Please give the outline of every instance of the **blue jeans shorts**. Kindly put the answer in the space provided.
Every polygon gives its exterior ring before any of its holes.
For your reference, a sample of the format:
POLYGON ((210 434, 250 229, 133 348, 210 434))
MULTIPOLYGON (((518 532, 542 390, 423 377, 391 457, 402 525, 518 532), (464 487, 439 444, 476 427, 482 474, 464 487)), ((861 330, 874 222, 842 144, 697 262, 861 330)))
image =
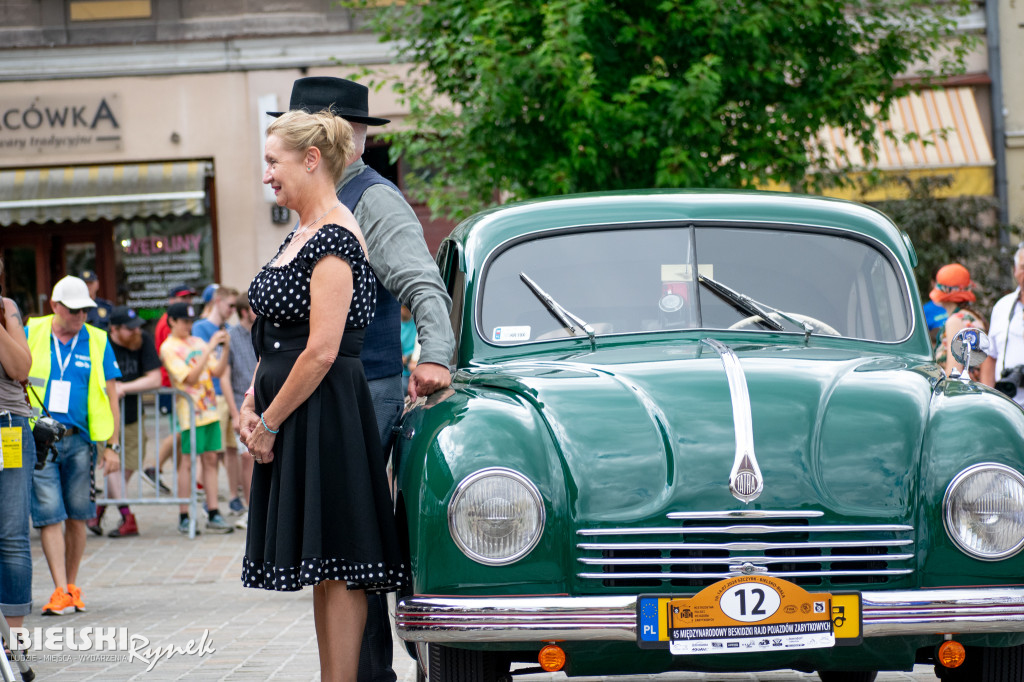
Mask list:
POLYGON ((96 446, 82 432, 64 436, 56 445, 57 453, 56 461, 48 461, 42 470, 36 470, 34 474, 32 501, 32 521, 34 527, 39 528, 62 522, 69 518, 77 520, 88 520, 95 516, 94 470, 97 454, 96 446))
POLYGON ((0 473, 0 610, 4 615, 13 617, 29 615, 31 609, 31 586, 32 570, 29 525, 33 470, 36 460, 34 442, 28 424, 28 417, 0 413, 0 427, 22 427, 22 465, 18 468, 4 468, 0 473))

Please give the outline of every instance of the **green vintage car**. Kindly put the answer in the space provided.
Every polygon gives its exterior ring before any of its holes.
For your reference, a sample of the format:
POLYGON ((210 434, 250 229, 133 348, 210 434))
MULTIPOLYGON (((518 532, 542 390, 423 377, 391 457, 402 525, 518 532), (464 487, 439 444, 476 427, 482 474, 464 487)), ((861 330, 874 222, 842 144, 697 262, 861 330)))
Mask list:
POLYGON ((457 370, 451 387, 407 414, 397 437, 398 514, 408 540, 414 585, 397 603, 396 627, 431 681, 491 682, 523 661, 572 676, 787 669, 818 672, 823 680, 872 680, 877 670, 910 670, 917 663, 933 663, 942 679, 1007 681, 1024 678, 1024 411, 1003 395, 960 376, 947 377, 934 362, 912 273, 917 258, 908 237, 883 214, 859 204, 783 193, 650 191, 562 197, 510 205, 476 215, 459 225, 439 249, 438 262, 453 302, 457 370))

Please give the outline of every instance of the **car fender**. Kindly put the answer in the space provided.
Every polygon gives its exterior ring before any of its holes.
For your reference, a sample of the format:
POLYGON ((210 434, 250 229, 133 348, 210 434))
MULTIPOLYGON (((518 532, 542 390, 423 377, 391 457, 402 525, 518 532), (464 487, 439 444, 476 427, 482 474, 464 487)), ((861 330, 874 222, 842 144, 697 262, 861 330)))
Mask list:
POLYGON ((985 561, 970 557, 956 546, 945 530, 943 500, 952 479, 966 468, 983 462, 1002 464, 1024 473, 1024 410, 1000 393, 978 383, 948 379, 938 384, 931 403, 931 414, 923 446, 918 529, 919 575, 922 587, 956 584, 973 585, 1003 584, 1007 575, 1024 575, 1024 553, 1000 561, 985 561))
POLYGON ((475 582, 486 586, 485 592, 498 586, 509 592, 564 592, 568 542, 566 521, 554 512, 567 508, 565 480, 550 433, 534 406, 515 393, 492 386, 456 386, 444 400, 430 407, 413 410, 402 421, 395 448, 395 459, 400 463, 398 475, 400 507, 404 509, 416 593, 472 593, 475 582), (449 531, 448 508, 459 482, 479 470, 496 467, 511 469, 527 477, 538 489, 544 504, 545 526, 540 541, 524 559, 509 565, 491 566, 475 562, 458 549, 449 531))

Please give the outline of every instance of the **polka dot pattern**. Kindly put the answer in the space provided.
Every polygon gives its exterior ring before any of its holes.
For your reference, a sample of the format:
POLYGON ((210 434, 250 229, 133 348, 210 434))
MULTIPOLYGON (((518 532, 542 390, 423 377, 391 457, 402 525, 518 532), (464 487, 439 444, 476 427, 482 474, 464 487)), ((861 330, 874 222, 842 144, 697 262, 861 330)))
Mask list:
POLYGON ((320 260, 329 255, 337 256, 349 263, 353 272, 353 295, 346 324, 349 328, 365 328, 372 320, 376 304, 376 280, 358 240, 352 232, 336 224, 329 224, 317 230, 291 261, 278 267, 273 264, 291 241, 292 234, 288 235, 273 260, 262 268, 250 285, 248 295, 252 311, 272 322, 284 323, 307 321, 310 316, 310 282, 313 269, 320 260))
POLYGON ((383 563, 356 563, 334 558, 305 558, 296 566, 279 567, 263 562, 255 562, 243 556, 242 582, 244 586, 279 591, 296 591, 304 587, 318 584, 324 580, 335 580, 346 581, 349 589, 362 589, 370 593, 382 593, 396 590, 407 582, 405 565, 387 566, 383 563))

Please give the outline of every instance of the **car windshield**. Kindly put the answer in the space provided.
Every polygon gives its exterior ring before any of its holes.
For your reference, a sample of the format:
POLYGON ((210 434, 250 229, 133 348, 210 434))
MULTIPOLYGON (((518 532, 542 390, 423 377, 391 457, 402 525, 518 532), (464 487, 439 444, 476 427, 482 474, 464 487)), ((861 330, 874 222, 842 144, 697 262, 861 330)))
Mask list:
POLYGON ((597 336, 682 329, 735 329, 840 336, 883 342, 901 341, 910 333, 912 316, 905 280, 879 246, 838 234, 783 229, 681 226, 675 227, 576 230, 519 242, 500 252, 486 267, 479 309, 480 331, 491 344, 508 345, 588 335, 565 327, 565 320, 525 282, 531 281, 560 308, 587 322, 597 336))

